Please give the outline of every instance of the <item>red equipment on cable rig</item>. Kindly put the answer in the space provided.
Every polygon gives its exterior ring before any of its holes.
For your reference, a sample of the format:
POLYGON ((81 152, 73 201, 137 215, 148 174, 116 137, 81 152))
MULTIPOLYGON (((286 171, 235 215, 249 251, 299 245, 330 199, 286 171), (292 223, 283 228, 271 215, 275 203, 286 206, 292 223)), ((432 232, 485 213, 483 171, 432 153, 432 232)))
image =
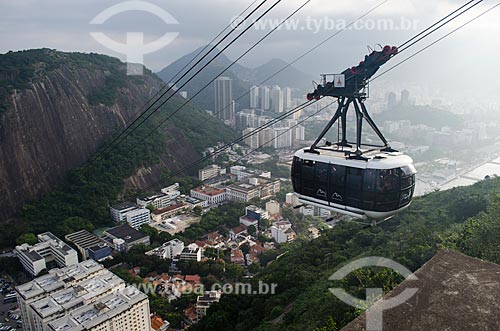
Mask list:
POLYGON ((307 95, 308 100, 318 100, 326 96, 338 98, 338 107, 333 117, 310 148, 296 151, 292 165, 292 180, 295 194, 302 204, 315 206, 359 218, 387 219, 410 205, 414 192, 416 171, 410 157, 392 149, 370 116, 364 103, 367 98, 369 80, 382 66, 398 53, 397 47, 386 46, 380 51, 373 51, 358 65, 346 70, 340 74, 322 74, 322 84, 316 86, 315 91, 307 95), (356 142, 348 142, 347 137, 347 113, 352 103, 356 116, 356 142), (362 143, 362 129, 363 119, 368 123, 383 144, 377 145, 362 143), (339 141, 333 143, 328 141, 323 145, 319 145, 330 129, 339 119, 339 141))

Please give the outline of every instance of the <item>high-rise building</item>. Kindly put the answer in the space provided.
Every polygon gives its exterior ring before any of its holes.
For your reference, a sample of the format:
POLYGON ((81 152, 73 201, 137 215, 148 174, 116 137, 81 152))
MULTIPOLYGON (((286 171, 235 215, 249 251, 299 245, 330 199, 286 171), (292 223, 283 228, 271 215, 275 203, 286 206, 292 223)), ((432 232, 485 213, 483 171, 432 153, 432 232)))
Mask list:
POLYGON ((394 92, 390 92, 388 95, 387 100, 387 107, 388 109, 392 109, 396 106, 397 102, 397 97, 395 93, 394 92))
POLYGON ((276 86, 273 87, 271 94, 271 99, 272 111, 277 112, 275 113, 280 113, 284 111, 284 106, 283 93, 280 87, 276 85, 276 86))
POLYGON ((259 87, 257 86, 253 86, 252 88, 251 86, 250 97, 250 108, 253 109, 257 109, 259 106, 259 87))
POLYGON ((293 107, 292 89, 288 87, 287 87, 283 89, 284 105, 284 109, 287 110, 292 109, 293 107))
POLYGON ((259 132, 259 141, 260 147, 272 147, 273 145, 273 138, 274 129, 272 128, 265 128, 259 132))
POLYGON ((301 125, 297 125, 293 130, 293 142, 300 141, 304 141, 305 139, 305 127, 301 125))
POLYGON ((409 106, 410 104, 410 92, 406 89, 401 92, 401 100, 400 102, 402 106, 409 106))
POLYGON ((37 278, 30 282, 16 287, 18 302, 23 322, 23 329, 27 331, 78 331, 82 330, 97 331, 137 331, 150 330, 149 305, 148 297, 134 287, 126 285, 122 280, 93 260, 88 260, 70 267, 49 270, 49 274, 37 278))
POLYGON ((232 123, 234 120, 234 102, 232 88, 232 79, 228 77, 219 77, 214 81, 215 87, 215 102, 214 115, 222 121, 227 121, 232 123))
POLYGON ((259 96, 260 102, 260 108, 264 110, 269 110, 270 108, 270 90, 268 86, 260 86, 259 96))
POLYGON ((244 139, 244 143, 252 149, 256 149, 260 147, 259 135, 257 134, 252 134, 255 129, 256 128, 248 128, 244 130, 243 131, 243 137, 250 135, 244 139))
POLYGON ((280 128, 274 128, 274 135, 273 139, 274 148, 278 149, 281 148, 287 148, 292 146, 292 134, 293 130, 290 130, 289 127, 282 127, 280 128))

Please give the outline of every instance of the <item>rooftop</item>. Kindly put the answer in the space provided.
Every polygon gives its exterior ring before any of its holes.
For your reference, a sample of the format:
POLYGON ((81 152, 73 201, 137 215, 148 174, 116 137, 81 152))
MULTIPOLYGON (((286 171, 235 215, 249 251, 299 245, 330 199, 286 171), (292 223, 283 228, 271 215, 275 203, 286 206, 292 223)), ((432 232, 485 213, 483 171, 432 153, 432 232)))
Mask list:
POLYGON ((176 203, 178 204, 174 204, 162 209, 158 209, 154 211, 153 210, 153 214, 158 215, 174 210, 185 207, 187 205, 184 203, 176 203))
POLYGON ((219 195, 224 193, 225 191, 221 189, 217 189, 210 186, 202 186, 204 187, 199 187, 192 190, 194 191, 203 194, 211 196, 214 196, 219 195))
POLYGON ((101 239, 86 230, 82 230, 65 236, 65 239, 84 249, 100 244, 102 241, 101 239))
POLYGON ((123 224, 123 225, 118 226, 105 231, 105 233, 106 233, 113 237, 117 238, 122 239, 127 243, 132 243, 139 240, 144 238, 148 236, 147 235, 131 227, 127 224, 123 224))
POLYGON ((136 204, 131 202, 124 202, 112 206, 111 208, 112 208, 119 211, 131 208, 136 208, 136 204))
MULTIPOLYGON (((500 307, 500 266, 458 253, 444 250, 438 253, 414 274, 419 280, 405 281, 384 297, 385 299, 397 296, 407 288, 418 288, 419 292, 405 303, 392 309, 384 311, 383 316, 384 330, 403 330, 407 331, 428 330, 476 330, 487 331, 500 330, 500 316, 496 307, 500 307)), ((366 324, 366 315, 363 314, 345 327, 342 331, 358 331, 365 330, 366 324)))
POLYGON ((54 269, 49 271, 49 274, 34 279, 34 280, 16 287, 17 292, 24 298, 27 300, 37 297, 46 293, 51 293, 65 288, 69 284, 88 277, 93 274, 101 273, 105 270, 103 266, 92 260, 87 260, 76 265, 60 269, 54 269))
POLYGON ((86 305, 75 310, 69 314, 48 324, 52 330, 61 331, 70 329, 73 330, 86 330, 91 329, 127 310, 132 306, 142 301, 147 300, 147 296, 133 287, 128 287, 113 294, 103 297, 96 302, 90 305, 86 305))

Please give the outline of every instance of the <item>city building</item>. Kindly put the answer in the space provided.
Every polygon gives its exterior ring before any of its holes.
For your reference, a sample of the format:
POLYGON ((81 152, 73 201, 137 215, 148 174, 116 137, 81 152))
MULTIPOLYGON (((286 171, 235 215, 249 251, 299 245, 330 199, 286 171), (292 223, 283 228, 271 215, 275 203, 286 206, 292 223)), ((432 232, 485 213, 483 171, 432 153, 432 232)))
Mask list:
POLYGON ((157 194, 152 196, 144 197, 137 198, 136 201, 137 205, 142 208, 147 208, 145 207, 151 206, 155 208, 156 209, 160 209, 164 208, 170 204, 172 200, 172 198, 168 195, 161 193, 162 194, 157 194))
POLYGON ((66 268, 50 270, 48 274, 37 278, 30 282, 16 287, 18 301, 23 323, 23 330, 30 331, 79 331, 83 330, 108 331, 149 330, 150 326, 148 297, 133 287, 126 286, 124 281, 93 260, 88 260, 66 268))
POLYGON ((261 192, 260 187, 253 185, 249 183, 237 183, 232 185, 231 185, 226 188, 227 199, 230 201, 245 202, 249 202, 255 198, 260 198, 261 192))
POLYGON ((176 257, 182 253, 185 247, 183 242, 177 239, 174 239, 170 241, 163 244, 162 246, 152 250, 145 253, 147 255, 154 255, 159 257, 163 259, 167 259, 171 260, 175 257, 176 257))
MULTIPOLYGON (((74 244, 80 253, 83 259, 86 260, 90 257, 88 250, 90 248, 97 249, 96 246, 104 245, 107 246, 105 242, 101 239, 95 235, 91 233, 86 230, 83 230, 67 235, 66 234, 65 239, 70 242, 74 244)), ((111 251, 108 252, 111 253, 111 251)))
POLYGON ((179 202, 175 204, 174 204, 162 209, 155 210, 152 214, 152 218, 154 222, 160 222, 167 219, 171 218, 171 217, 184 212, 191 209, 189 205, 183 202, 179 202))
POLYGON ((234 182, 237 180, 237 176, 236 176, 232 174, 223 174, 225 175, 220 175, 216 177, 209 179, 204 182, 204 185, 213 187, 215 188, 219 188, 225 184, 229 183, 234 182))
POLYGON ((200 200, 207 201, 210 206, 218 205, 226 201, 226 191, 223 189, 217 189, 210 186, 203 186, 191 190, 190 195, 195 198, 200 200))
POLYGON ((111 256, 112 250, 110 246, 108 244, 104 243, 100 243, 95 245, 88 248, 87 247, 88 257, 92 259, 99 262, 108 259, 112 258, 111 256))
POLYGON ((292 139, 292 143, 296 143, 298 141, 304 141, 305 139, 305 127, 301 125, 297 125, 294 129, 292 129, 293 138, 292 139))
POLYGON ((286 221, 281 221, 283 222, 278 222, 274 223, 271 227, 271 233, 272 237, 277 243, 281 243, 290 242, 296 239, 297 236, 295 232, 292 228, 292 224, 290 222, 286 221))
POLYGON ((200 262, 202 257, 202 248, 195 244, 191 244, 190 246, 184 247, 180 255, 179 260, 184 261, 195 261, 200 262))
POLYGON ((34 277, 47 268, 47 263, 54 261, 59 267, 64 267, 78 264, 78 255, 76 251, 61 240, 49 232, 37 235, 38 243, 32 246, 26 243, 18 246, 13 251, 26 271, 34 277))
POLYGON ((150 221, 150 210, 145 208, 138 208, 137 205, 130 202, 127 202, 119 204, 110 207, 110 211, 112 219, 117 223, 122 223, 127 222, 131 226, 135 228, 139 228, 142 224, 148 224, 150 221))
POLYGON ((276 149, 289 148, 293 146, 293 130, 290 130, 289 127, 281 127, 277 128, 273 128, 273 147, 276 149))
POLYGON ((291 206, 295 206, 299 204, 299 202, 297 196, 293 193, 287 193, 285 199, 285 203, 291 206))
POLYGON ((165 188, 161 189, 161 193, 165 195, 171 200, 173 200, 179 197, 180 195, 180 187, 179 183, 176 183, 172 185, 165 188))
POLYGON ((401 92, 401 98, 400 102, 401 106, 406 107, 410 105, 410 92, 406 89, 401 92))
POLYGON ((126 222, 132 227, 136 229, 141 227, 141 226, 145 224, 149 224, 151 221, 151 212, 149 209, 145 208, 137 208, 137 209, 130 211, 126 213, 126 222))
POLYGON ((208 205, 205 200, 204 202, 203 200, 188 196, 182 198, 182 201, 187 204, 187 205, 191 210, 197 207, 204 208, 208 207, 208 205))
POLYGON ((247 168, 244 166, 234 166, 230 167, 230 173, 237 176, 237 181, 242 181, 250 177, 256 177, 271 178, 271 172, 267 171, 264 171, 256 169, 251 169, 247 168))
POLYGON ((394 92, 390 92, 387 97, 387 107, 390 111, 390 109, 394 109, 397 104, 397 96, 394 92))
POLYGON ((260 108, 263 110, 269 110, 270 108, 270 90, 268 86, 260 86, 259 96, 260 102, 260 108))
POLYGON ((245 137, 243 143, 252 149, 256 149, 260 147, 260 143, 259 136, 258 134, 253 134, 255 129, 253 128, 247 128, 243 130, 242 137, 245 137))
POLYGON ((279 180, 273 180, 263 177, 252 177, 244 181, 239 182, 226 187, 226 196, 229 201, 245 202, 249 202, 255 198, 266 199, 275 195, 279 192, 281 185, 279 180))
POLYGON ((273 87, 271 94, 271 103, 272 107, 271 108, 273 112, 280 113, 284 111, 284 106, 283 93, 280 87, 276 85, 276 86, 273 87))
POLYGON ((165 331, 169 328, 170 324, 168 321, 163 320, 160 316, 156 315, 152 315, 151 318, 151 331, 165 331))
POLYGON ((275 215, 280 214, 280 206, 279 202, 275 201, 276 200, 273 200, 266 202, 266 211, 271 215, 275 215))
POLYGON ((226 171, 219 166, 214 164, 206 167, 198 171, 198 177, 200 181, 203 181, 225 174, 226 171))
POLYGON ((259 87, 257 86, 252 86, 250 92, 250 108, 255 109, 259 107, 259 87))
POLYGON ((222 121, 227 122, 234 122, 234 103, 232 87, 232 79, 228 77, 219 77, 214 81, 215 87, 215 103, 214 114, 222 121))
POLYGON ((120 252, 127 251, 133 246, 142 244, 145 245, 150 245, 150 237, 147 235, 131 227, 127 223, 119 226, 109 229, 105 231, 103 239, 109 244, 116 250, 120 252))
POLYGON ((208 291, 210 292, 206 292, 204 296, 198 296, 196 305, 197 321, 198 321, 203 318, 206 314, 208 309, 212 304, 220 301, 221 296, 221 292, 217 291, 208 291))
POLYGON ((112 294, 106 296, 89 305, 85 305, 76 309, 67 315, 48 324, 50 331, 78 331, 82 330, 95 331, 142 331, 151 329, 151 325, 149 304, 149 300, 147 296, 133 286, 129 286, 124 289, 112 294))
POLYGON ((262 130, 258 133, 260 147, 273 147, 274 129, 269 127, 262 130))
POLYGON ((137 209, 137 205, 131 202, 124 202, 110 207, 110 211, 113 221, 117 223, 121 223, 126 222, 126 214, 131 211, 137 209))
POLYGON ((289 110, 293 108, 294 107, 293 102, 293 92, 291 88, 289 87, 287 87, 283 89, 284 108, 285 110, 289 110))

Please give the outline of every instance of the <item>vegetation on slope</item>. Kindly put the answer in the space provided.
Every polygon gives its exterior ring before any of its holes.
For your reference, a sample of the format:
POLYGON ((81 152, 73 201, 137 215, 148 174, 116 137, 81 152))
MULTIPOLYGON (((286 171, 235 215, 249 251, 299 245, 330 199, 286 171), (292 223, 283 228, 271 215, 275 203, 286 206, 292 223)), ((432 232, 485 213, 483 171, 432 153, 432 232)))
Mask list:
MULTIPOLYGON (((8 247, 14 245, 17 237, 24 233, 37 233, 50 230, 61 236, 75 229, 86 227, 98 227, 110 224, 109 205, 115 202, 123 187, 123 180, 132 175, 138 167, 155 165, 160 161, 159 156, 166 152, 166 141, 179 138, 169 136, 162 129, 149 134, 157 125, 180 107, 184 101, 175 96, 165 106, 110 153, 107 157, 98 159, 89 169, 83 167, 70 172, 63 184, 41 199, 25 205, 21 213, 22 222, 0 226, 0 247, 8 247)), ((10 53, 0 56, 0 88, 5 90, 29 88, 29 82, 38 77, 46 70, 54 70, 60 68, 86 68, 105 71, 107 77, 106 87, 88 96, 90 104, 101 103, 108 105, 116 103, 116 90, 127 84, 145 84, 141 78, 125 76, 124 65, 118 59, 96 54, 65 53, 44 49, 22 52, 10 53), (39 71, 32 68, 42 67, 39 71)), ((188 105, 167 121, 165 127, 176 127, 198 153, 220 141, 228 141, 235 138, 233 131, 198 108, 188 105)), ((151 75, 147 70, 145 75, 151 75)), ((163 181, 170 180, 163 177, 163 181)))
POLYGON ((394 259, 414 271, 427 261, 442 247, 458 249, 467 254, 500 263, 499 245, 500 225, 499 217, 500 203, 496 196, 500 191, 500 179, 491 179, 479 183, 474 186, 433 193, 415 200, 412 206, 405 212, 379 227, 365 227, 356 223, 344 223, 326 232, 319 238, 311 242, 295 242, 282 257, 265 268, 254 281, 262 280, 268 283, 278 283, 277 294, 265 296, 241 296, 225 295, 219 304, 211 307, 208 316, 192 329, 196 331, 205 330, 286 330, 293 331, 298 330, 335 331, 343 327, 362 312, 344 304, 330 293, 329 288, 340 287, 363 299, 365 288, 376 287, 389 291, 402 280, 400 276, 384 269, 362 269, 352 273, 338 284, 327 279, 341 266, 360 257, 379 256, 394 259))

